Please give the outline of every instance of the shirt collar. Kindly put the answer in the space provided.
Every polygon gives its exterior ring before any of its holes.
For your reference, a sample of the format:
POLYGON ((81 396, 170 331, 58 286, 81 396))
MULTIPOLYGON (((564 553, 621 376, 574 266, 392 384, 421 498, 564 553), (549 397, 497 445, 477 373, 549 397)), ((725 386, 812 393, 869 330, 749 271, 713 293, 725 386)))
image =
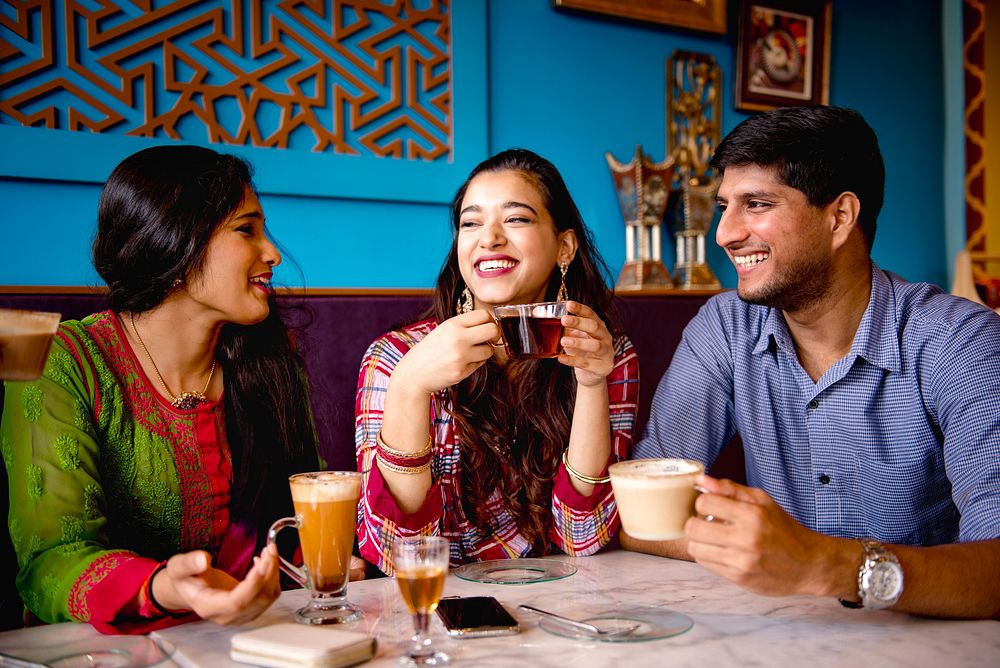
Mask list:
POLYGON ((888 276, 872 261, 872 277, 870 302, 857 329, 849 355, 861 357, 871 364, 892 372, 899 372, 901 365, 900 343, 896 334, 898 330, 896 319, 895 297, 892 283, 888 276))
MULTIPOLYGON (((849 358, 861 357, 871 364, 892 372, 898 372, 900 368, 900 354, 898 338, 892 333, 897 330, 895 314, 895 302, 892 283, 888 277, 875 263, 871 262, 872 279, 870 300, 859 325, 848 354, 849 358)), ((753 350, 754 354, 766 352, 775 347, 792 355, 796 354, 794 343, 782 313, 779 309, 765 307, 767 311, 758 340, 753 350)))

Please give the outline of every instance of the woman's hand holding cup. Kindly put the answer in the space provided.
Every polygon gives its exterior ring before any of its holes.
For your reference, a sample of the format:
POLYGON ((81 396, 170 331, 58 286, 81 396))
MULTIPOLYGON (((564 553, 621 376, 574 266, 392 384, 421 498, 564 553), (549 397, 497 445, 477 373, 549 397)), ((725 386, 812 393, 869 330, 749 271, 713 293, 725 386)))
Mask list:
POLYGON ((500 338, 500 328, 487 310, 477 310, 458 315, 443 322, 412 348, 398 364, 392 376, 392 383, 402 382, 402 386, 410 386, 428 395, 456 384, 468 377, 494 354, 492 343, 500 338))
POLYGON ((569 314, 562 317, 564 333, 561 343, 565 353, 558 358, 561 363, 574 367, 578 384, 586 387, 604 384, 608 375, 614 367, 614 351, 612 337, 605 324, 589 306, 573 301, 567 301, 567 308, 569 314))

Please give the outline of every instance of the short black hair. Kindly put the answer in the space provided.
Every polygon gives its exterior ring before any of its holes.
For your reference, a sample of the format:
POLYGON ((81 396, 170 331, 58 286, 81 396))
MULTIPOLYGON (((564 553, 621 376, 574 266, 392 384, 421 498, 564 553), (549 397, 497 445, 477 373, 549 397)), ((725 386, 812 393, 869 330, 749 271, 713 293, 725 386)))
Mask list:
POLYGON ((823 207, 845 192, 854 192, 860 203, 859 224, 870 252, 874 241, 877 218, 884 202, 885 168, 875 132, 856 110, 831 106, 805 106, 780 108, 748 118, 735 127, 721 142, 715 152, 711 164, 720 178, 728 166, 756 165, 774 168, 781 183, 803 192, 812 206, 823 207))

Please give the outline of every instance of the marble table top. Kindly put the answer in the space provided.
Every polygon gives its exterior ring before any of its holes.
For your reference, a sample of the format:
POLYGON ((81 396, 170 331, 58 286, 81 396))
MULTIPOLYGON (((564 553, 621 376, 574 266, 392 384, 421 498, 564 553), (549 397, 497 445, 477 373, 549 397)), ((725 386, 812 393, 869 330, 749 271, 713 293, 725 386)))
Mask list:
MULTIPOLYGON (((436 617, 431 623, 431 634, 438 647, 452 656, 452 665, 511 667, 665 666, 840 666, 890 665, 950 667, 1000 665, 1000 621, 935 621, 887 611, 875 612, 846 609, 835 600, 804 597, 769 598, 752 594, 694 564, 618 550, 573 560, 579 571, 566 579, 523 585, 483 584, 448 575, 444 596, 492 595, 522 623, 519 635, 489 638, 459 639, 448 637, 436 617), (552 611, 570 612, 587 605, 648 605, 680 612, 694 620, 693 628, 679 636, 646 642, 609 643, 559 637, 539 628, 537 616, 516 609, 522 602, 552 611)), ((155 633, 178 647, 171 664, 187 668, 225 668, 243 666, 228 659, 229 638, 238 631, 290 620, 307 599, 306 591, 288 591, 259 619, 245 627, 227 628, 200 621, 155 633)), ((392 578, 350 583, 347 597, 364 610, 364 617, 345 628, 367 632, 379 638, 378 655, 366 667, 394 666, 412 633, 412 622, 392 578)), ((0 634, 0 650, 60 631, 59 637, 96 633, 87 625, 65 624, 0 634)))

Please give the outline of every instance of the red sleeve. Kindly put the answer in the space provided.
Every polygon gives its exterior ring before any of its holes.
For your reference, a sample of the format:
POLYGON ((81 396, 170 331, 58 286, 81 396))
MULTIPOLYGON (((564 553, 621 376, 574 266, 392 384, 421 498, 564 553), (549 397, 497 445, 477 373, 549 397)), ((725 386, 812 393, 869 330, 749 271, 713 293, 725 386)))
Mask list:
MULTIPOLYGON (((140 617, 135 603, 146 581, 159 564, 156 560, 137 556, 117 564, 102 578, 90 586, 86 594, 86 603, 90 613, 90 624, 102 634, 144 634, 159 629, 199 619, 194 613, 180 616, 168 616, 145 619, 140 617)), ((99 559, 84 572, 81 578, 99 576, 95 569, 100 569, 99 559)))

